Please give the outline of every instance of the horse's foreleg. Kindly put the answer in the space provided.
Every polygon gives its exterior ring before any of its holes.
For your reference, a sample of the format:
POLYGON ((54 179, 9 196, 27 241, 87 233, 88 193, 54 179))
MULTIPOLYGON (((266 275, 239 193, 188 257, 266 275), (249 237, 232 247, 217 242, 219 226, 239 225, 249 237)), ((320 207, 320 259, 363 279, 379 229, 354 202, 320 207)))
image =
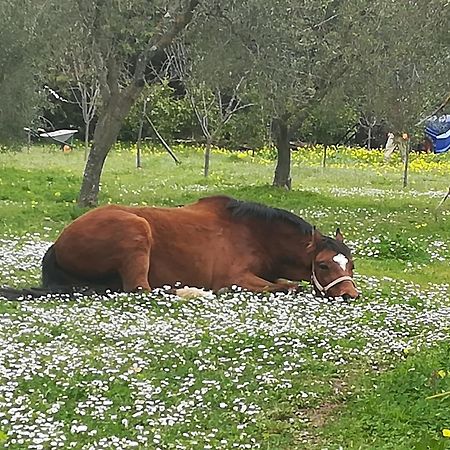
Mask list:
POLYGON ((289 291, 296 291, 296 292, 304 290, 304 286, 299 282, 286 279, 282 278, 277 278, 279 279, 276 279, 274 284, 281 286, 285 286, 285 288, 289 291))
POLYGON ((294 289, 293 283, 285 282, 284 280, 279 282, 272 282, 264 279, 253 274, 246 274, 238 279, 234 284, 253 292, 287 292, 294 289))

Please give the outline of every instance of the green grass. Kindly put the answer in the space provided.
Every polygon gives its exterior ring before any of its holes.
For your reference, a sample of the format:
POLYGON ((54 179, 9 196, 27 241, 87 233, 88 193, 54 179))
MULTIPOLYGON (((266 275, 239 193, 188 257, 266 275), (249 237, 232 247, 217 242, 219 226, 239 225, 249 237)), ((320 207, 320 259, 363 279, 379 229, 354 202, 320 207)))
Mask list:
POLYGON ((370 374, 357 381, 354 394, 350 396, 345 408, 341 407, 322 435, 324 441, 337 443, 329 448, 338 448, 341 442, 346 448, 353 449, 434 450, 450 448, 450 443, 443 439, 442 430, 449 429, 450 411, 450 347, 447 341, 443 346, 422 353, 410 355, 393 369, 379 375, 370 374), (437 394, 446 392, 447 396, 430 398, 437 394))
MULTIPOLYGON (((135 448, 125 440, 137 442, 138 448, 218 449, 253 448, 280 450, 325 448, 392 449, 450 449, 450 440, 442 435, 442 429, 450 429, 450 398, 425 400, 429 395, 450 390, 448 335, 450 331, 450 217, 448 201, 435 217, 435 209, 441 198, 432 192, 448 190, 449 155, 419 157, 408 188, 401 188, 401 167, 397 160, 384 166, 379 155, 346 150, 331 157, 327 169, 320 168, 320 149, 304 150, 294 156, 292 192, 270 187, 275 163, 267 150, 254 157, 222 151, 213 152, 210 178, 202 177, 202 150, 181 147, 175 149, 183 163, 177 167, 163 151, 146 151, 142 170, 134 167, 134 155, 120 144, 106 160, 99 202, 147 205, 179 205, 207 195, 221 193, 292 210, 329 235, 339 226, 355 253, 357 277, 364 296, 352 304, 321 302, 306 296, 277 298, 234 293, 211 299, 178 300, 164 294, 82 299, 74 301, 0 302, 0 345, 0 414, 0 441, 12 449, 21 449, 35 441, 30 437, 19 443, 20 432, 8 398, 22 398, 25 428, 35 426, 50 440, 59 441, 63 433, 75 449, 94 444, 99 448, 135 448), (53 429, 45 424, 44 416, 58 423, 53 429), (171 415, 179 418, 170 426, 165 422, 171 415), (113 437, 124 440, 114 445, 113 437), (165 410, 152 410, 160 404, 165 410)), ((0 153, 0 284, 34 285, 39 282, 39 256, 45 243, 54 239, 64 226, 84 211, 75 206, 84 165, 81 149, 65 155, 52 147, 32 147, 29 153, 0 153)))

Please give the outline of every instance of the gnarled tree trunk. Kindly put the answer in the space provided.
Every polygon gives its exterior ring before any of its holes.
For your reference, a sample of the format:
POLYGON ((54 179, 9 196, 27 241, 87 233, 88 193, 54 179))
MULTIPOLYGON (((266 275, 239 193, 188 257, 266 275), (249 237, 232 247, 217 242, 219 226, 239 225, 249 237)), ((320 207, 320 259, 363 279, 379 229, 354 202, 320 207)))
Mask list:
POLYGON ((287 122, 287 118, 283 117, 273 120, 273 129, 277 151, 277 163, 273 182, 273 186, 285 188, 289 190, 291 189, 291 153, 289 141, 289 128, 287 122))
POLYGON ((89 207, 96 206, 100 187, 100 181, 103 168, 108 153, 114 144, 120 131, 123 121, 144 87, 134 84, 116 96, 111 98, 102 111, 94 131, 94 140, 85 168, 78 201, 78 205, 82 207, 89 207))

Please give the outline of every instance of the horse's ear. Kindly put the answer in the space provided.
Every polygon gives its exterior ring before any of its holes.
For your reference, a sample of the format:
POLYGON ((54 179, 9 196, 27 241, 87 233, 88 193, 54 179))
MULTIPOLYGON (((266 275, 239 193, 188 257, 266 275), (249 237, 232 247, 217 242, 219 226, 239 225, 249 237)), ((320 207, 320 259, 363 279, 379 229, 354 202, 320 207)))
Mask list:
POLYGON ((321 233, 317 230, 315 226, 313 226, 312 229, 311 235, 311 239, 307 247, 307 251, 310 252, 314 251, 316 249, 317 243, 322 237, 321 233))
POLYGON ((344 238, 340 230, 340 228, 337 228, 336 231, 336 235, 335 239, 340 242, 343 242, 344 240, 344 238))

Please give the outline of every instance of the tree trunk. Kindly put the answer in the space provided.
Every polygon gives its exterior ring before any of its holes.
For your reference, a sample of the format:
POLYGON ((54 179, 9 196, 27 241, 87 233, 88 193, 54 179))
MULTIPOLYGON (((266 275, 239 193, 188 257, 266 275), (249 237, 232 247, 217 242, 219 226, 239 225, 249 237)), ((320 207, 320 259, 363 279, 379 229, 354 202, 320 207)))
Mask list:
POLYGON ((209 174, 210 162, 211 147, 212 145, 211 139, 208 138, 206 143, 204 159, 204 176, 207 177, 208 177, 209 174))
POLYGON ((142 168, 141 161, 141 142, 143 129, 145 114, 146 116, 146 109, 147 99, 144 100, 144 101, 142 113, 140 121, 137 140, 136 149, 137 150, 136 157, 136 167, 138 168, 142 168))
POLYGON ((324 145, 323 150, 322 164, 322 168, 325 169, 326 165, 327 155, 327 145, 324 145))
POLYGON ((90 120, 87 120, 85 123, 85 143, 84 160, 87 161, 89 150, 89 138, 90 124, 90 120))
POLYGON ((142 91, 143 86, 133 85, 110 99, 101 112, 97 123, 94 130, 94 139, 85 168, 80 192, 77 204, 81 207, 92 207, 97 205, 100 186, 100 180, 105 160, 110 150, 114 144, 120 131, 123 121, 129 112, 134 102, 142 91))
POLYGON ((278 118, 273 120, 273 132, 275 137, 275 141, 277 149, 277 163, 273 182, 273 186, 285 188, 289 190, 291 189, 291 152, 289 142, 289 131, 287 121, 283 118, 278 118))

